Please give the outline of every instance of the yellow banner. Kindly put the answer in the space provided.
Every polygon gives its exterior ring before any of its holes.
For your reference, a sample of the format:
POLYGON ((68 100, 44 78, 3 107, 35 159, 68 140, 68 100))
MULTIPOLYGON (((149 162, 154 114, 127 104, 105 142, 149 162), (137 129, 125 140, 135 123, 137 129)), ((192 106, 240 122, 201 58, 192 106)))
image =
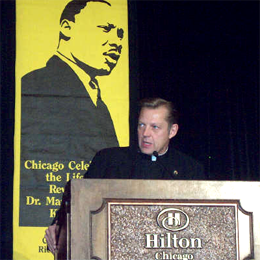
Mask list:
POLYGON ((127 0, 101 0, 95 1, 85 0, 16 0, 16 98, 15 121, 15 170, 14 193, 14 229, 13 260, 34 259, 53 259, 52 253, 48 252, 44 234, 46 227, 50 225, 60 204, 65 183, 72 178, 83 178, 96 151, 106 147, 128 145, 129 137, 129 90, 127 0))

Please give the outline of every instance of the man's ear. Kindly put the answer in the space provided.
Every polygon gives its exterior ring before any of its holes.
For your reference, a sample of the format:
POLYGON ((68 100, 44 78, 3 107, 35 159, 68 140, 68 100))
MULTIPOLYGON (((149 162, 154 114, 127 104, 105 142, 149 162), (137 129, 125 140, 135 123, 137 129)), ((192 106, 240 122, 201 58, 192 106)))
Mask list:
POLYGON ((67 38, 69 39, 71 36, 71 32, 73 28, 74 22, 70 21, 66 19, 65 19, 63 20, 62 20, 61 24, 61 28, 60 32, 67 38))
POLYGON ((178 124, 172 124, 172 125, 169 132, 169 139, 174 138, 172 137, 176 136, 177 133, 179 128, 178 124))

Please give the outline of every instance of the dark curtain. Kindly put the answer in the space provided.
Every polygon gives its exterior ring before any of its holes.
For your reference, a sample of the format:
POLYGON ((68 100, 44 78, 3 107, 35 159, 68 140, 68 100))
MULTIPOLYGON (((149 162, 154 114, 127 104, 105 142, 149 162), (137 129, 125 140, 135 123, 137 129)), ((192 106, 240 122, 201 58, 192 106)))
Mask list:
MULTIPOLYGON (((211 179, 222 180, 260 180, 259 167, 259 1, 137 1, 129 0, 129 25, 130 65, 130 121, 131 143, 136 143, 137 101, 142 98, 159 96, 174 102, 181 114, 180 130, 178 136, 173 141, 175 146, 203 163, 211 179)), ((13 174, 14 97, 15 31, 15 2, 12 0, 0 1, 1 13, 1 167, 1 213, 0 217, 1 239, 1 259, 12 259, 12 208, 13 174)))
POLYGON ((1 200, 0 201, 0 236, 1 240, 0 247, 0 259, 12 259, 12 230, 13 180, 13 172, 14 168, 13 163, 14 163, 13 158, 14 118, 15 85, 15 1, 0 1, 0 25, 1 29, 0 50, 0 64, 1 74, 0 78, 1 94, 0 102, 1 108, 1 154, 0 191, 1 200))
MULTIPOLYGON (((138 90, 138 98, 159 96, 174 102, 181 114, 180 130, 173 143, 176 147, 197 159, 203 163, 210 179, 219 180, 260 180, 259 167, 259 1, 130 1, 130 4, 135 5, 137 13, 135 18, 137 30, 134 36, 136 40, 134 49, 138 48, 138 58, 132 56, 130 51, 130 60, 134 59, 138 73, 133 67, 130 76, 138 90)), ((135 129, 132 129, 132 142, 136 142, 135 129)))

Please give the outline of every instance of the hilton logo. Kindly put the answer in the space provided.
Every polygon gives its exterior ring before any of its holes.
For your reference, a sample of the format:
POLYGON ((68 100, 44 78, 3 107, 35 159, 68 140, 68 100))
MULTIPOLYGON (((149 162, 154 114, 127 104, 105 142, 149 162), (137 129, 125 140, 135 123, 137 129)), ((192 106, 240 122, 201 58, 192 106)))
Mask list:
MULTIPOLYGON (((178 249, 176 248, 187 249, 187 248, 194 249, 198 249, 202 248, 202 239, 194 237, 196 238, 188 237, 190 238, 181 237, 177 236, 176 231, 180 231, 188 227, 189 223, 189 216, 183 211, 179 209, 175 208, 168 208, 163 210, 158 214, 157 219, 157 223, 160 227, 172 232, 155 234, 147 233, 145 235, 145 248, 150 249, 168 249, 173 248, 178 249)), ((173 258, 169 258, 169 254, 165 252, 163 253, 168 255, 164 257, 161 252, 157 252, 155 258, 156 259, 193 259, 193 255, 189 255, 189 257, 183 258, 176 258, 176 254, 173 254, 173 258)))
POLYGON ((179 209, 173 208, 167 208, 169 209, 165 209, 160 212, 157 217, 157 222, 159 226, 166 229, 166 230, 173 231, 179 231, 185 229, 189 224, 189 218, 187 214, 183 211, 179 209))

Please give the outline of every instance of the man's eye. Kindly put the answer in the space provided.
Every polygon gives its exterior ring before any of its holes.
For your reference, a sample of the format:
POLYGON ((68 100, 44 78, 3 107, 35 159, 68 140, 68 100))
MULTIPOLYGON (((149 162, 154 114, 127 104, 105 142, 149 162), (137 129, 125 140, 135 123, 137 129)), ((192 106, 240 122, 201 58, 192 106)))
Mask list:
POLYGON ((139 127, 143 127, 145 125, 143 123, 139 123, 138 125, 139 127))
POLYGON ((122 40, 124 36, 124 30, 120 28, 120 29, 117 30, 117 34, 118 38, 122 40))
POLYGON ((111 29, 114 29, 116 27, 112 24, 107 23, 109 24, 107 25, 100 25, 96 27, 103 29, 104 30, 102 31, 107 33, 111 31, 111 29))
POLYGON ((96 26, 99 28, 103 29, 103 32, 108 32, 112 29, 108 26, 96 26))
POLYGON ((155 125, 153 127, 154 129, 158 129, 159 127, 155 125))

